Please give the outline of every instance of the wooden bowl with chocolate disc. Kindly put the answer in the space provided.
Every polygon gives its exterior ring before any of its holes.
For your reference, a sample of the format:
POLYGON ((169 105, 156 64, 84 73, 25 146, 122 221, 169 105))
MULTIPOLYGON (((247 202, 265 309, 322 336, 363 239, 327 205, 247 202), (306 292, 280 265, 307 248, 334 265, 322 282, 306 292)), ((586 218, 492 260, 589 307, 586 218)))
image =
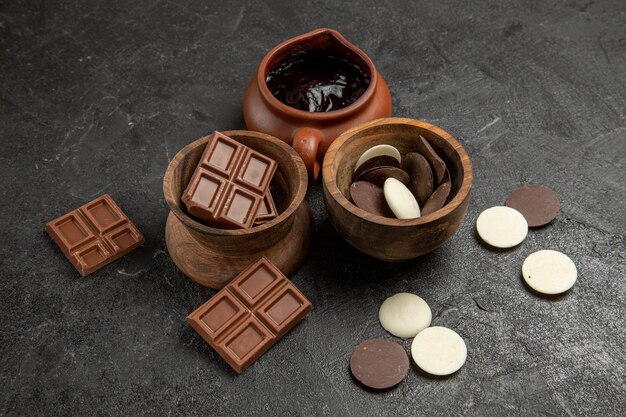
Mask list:
POLYGON ((436 126, 417 120, 405 118, 384 118, 359 125, 345 132, 334 141, 326 153, 323 165, 323 194, 329 220, 338 233, 355 248, 377 259, 387 261, 401 261, 411 259, 428 253, 439 247, 457 231, 467 211, 472 183, 472 164, 465 150, 453 136, 436 126), (402 155, 417 151, 420 134, 445 162, 451 178, 451 190, 445 205, 438 210, 418 218, 404 220, 380 216, 361 209, 350 201, 350 187, 352 183, 355 164, 364 151, 374 146, 384 144, 394 146, 402 155))
POLYGON ((166 225, 165 237, 168 251, 174 262, 185 274, 198 283, 211 288, 220 289, 247 267, 264 256, 268 259, 286 275, 290 275, 306 258, 310 244, 312 225, 312 217, 309 207, 304 199, 308 184, 307 171, 302 160, 293 148, 275 137, 258 132, 241 130, 220 132, 225 135, 263 154, 277 162, 277 169, 270 185, 278 213, 276 218, 264 224, 245 229, 223 229, 207 226, 190 214, 180 199, 193 174, 207 144, 214 135, 204 137, 186 146, 175 155, 168 167, 163 180, 163 191, 170 210, 166 225))

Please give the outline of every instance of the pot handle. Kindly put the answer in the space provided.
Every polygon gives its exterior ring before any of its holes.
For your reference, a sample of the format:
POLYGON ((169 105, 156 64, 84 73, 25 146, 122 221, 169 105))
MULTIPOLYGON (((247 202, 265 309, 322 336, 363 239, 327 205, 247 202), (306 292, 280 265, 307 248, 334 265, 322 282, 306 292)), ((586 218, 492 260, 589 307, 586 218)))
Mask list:
POLYGON ((295 130, 293 135, 292 146, 302 158, 306 166, 309 178, 312 182, 317 180, 320 173, 321 163, 318 157, 318 152, 320 144, 324 139, 324 135, 321 131, 313 128, 305 127, 295 130))

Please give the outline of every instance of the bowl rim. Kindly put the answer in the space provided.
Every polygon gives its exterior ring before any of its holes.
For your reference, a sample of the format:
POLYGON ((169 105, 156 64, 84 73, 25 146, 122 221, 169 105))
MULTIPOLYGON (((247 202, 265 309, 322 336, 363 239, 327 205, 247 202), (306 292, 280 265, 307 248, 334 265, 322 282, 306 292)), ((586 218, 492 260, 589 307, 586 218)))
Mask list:
POLYGON ((452 135, 435 125, 417 119, 392 117, 378 119, 360 124, 344 132, 335 139, 327 151, 324 160, 322 170, 323 184, 332 198, 345 210, 357 217, 365 221, 379 225, 398 227, 410 227, 428 224, 442 219, 458 208, 469 195, 473 179, 472 164, 468 154, 463 147, 452 135), (463 171, 461 175, 461 183, 455 197, 442 208, 430 214, 413 219, 397 219, 380 216, 359 208, 348 200, 339 189, 336 182, 336 172, 333 167, 334 158, 339 149, 356 134, 377 127, 388 125, 409 125, 429 131, 438 136, 451 145, 460 158, 463 171))
POLYGON ((175 170, 178 166, 191 151, 207 142, 216 132, 204 136, 188 144, 176 153, 168 165, 163 180, 163 191, 167 205, 172 213, 186 226, 200 233, 211 235, 226 236, 248 236, 263 232, 287 221, 302 203, 306 194, 308 183, 308 175, 303 161, 293 148, 274 136, 259 132, 247 130, 230 130, 219 132, 236 140, 236 136, 246 136, 271 142, 286 152, 295 165, 298 185, 295 195, 286 209, 274 219, 261 225, 245 229, 225 229, 207 226, 186 213, 181 209, 182 201, 171 192, 172 180, 175 170))
POLYGON ((372 60, 365 52, 350 42, 341 34, 336 30, 328 28, 322 27, 284 41, 270 50, 262 60, 256 73, 257 83, 261 96, 267 103, 290 117, 315 121, 328 121, 347 117, 358 111, 364 103, 368 102, 373 99, 379 76, 372 60), (278 100, 270 91, 265 80, 268 71, 270 70, 269 65, 272 60, 286 48, 325 35, 330 35, 337 42, 353 52, 361 58, 367 67, 370 73, 370 81, 368 86, 364 92, 351 104, 343 108, 326 112, 310 112, 292 107, 278 100))

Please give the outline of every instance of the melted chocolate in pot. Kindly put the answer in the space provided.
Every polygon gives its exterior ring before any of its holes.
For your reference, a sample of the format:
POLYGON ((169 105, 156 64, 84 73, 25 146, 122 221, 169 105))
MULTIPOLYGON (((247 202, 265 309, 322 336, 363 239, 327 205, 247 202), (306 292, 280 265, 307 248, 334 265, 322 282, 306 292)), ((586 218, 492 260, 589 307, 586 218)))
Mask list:
POLYGON ((266 82, 269 89, 276 98, 288 106, 298 109, 311 112, 326 112, 343 108, 350 105, 362 95, 369 85, 370 80, 368 75, 356 64, 344 58, 319 52, 307 52, 289 56, 270 70, 266 77, 266 82))

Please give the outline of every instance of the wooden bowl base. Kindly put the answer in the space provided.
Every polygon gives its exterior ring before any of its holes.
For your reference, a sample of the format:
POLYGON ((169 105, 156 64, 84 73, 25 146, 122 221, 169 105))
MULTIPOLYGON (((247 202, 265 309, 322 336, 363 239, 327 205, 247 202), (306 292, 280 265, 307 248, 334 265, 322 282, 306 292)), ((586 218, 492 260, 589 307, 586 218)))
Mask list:
POLYGON ((311 234, 313 227, 312 216, 306 201, 302 203, 295 211, 291 230, 273 246, 259 251, 236 256, 222 254, 194 239, 180 220, 170 212, 166 224, 166 243, 169 254, 176 265, 184 274, 202 285, 215 289, 220 289, 240 273, 243 269, 263 256, 267 258, 282 272, 287 276, 291 274, 303 263, 307 256, 311 241, 311 234))

